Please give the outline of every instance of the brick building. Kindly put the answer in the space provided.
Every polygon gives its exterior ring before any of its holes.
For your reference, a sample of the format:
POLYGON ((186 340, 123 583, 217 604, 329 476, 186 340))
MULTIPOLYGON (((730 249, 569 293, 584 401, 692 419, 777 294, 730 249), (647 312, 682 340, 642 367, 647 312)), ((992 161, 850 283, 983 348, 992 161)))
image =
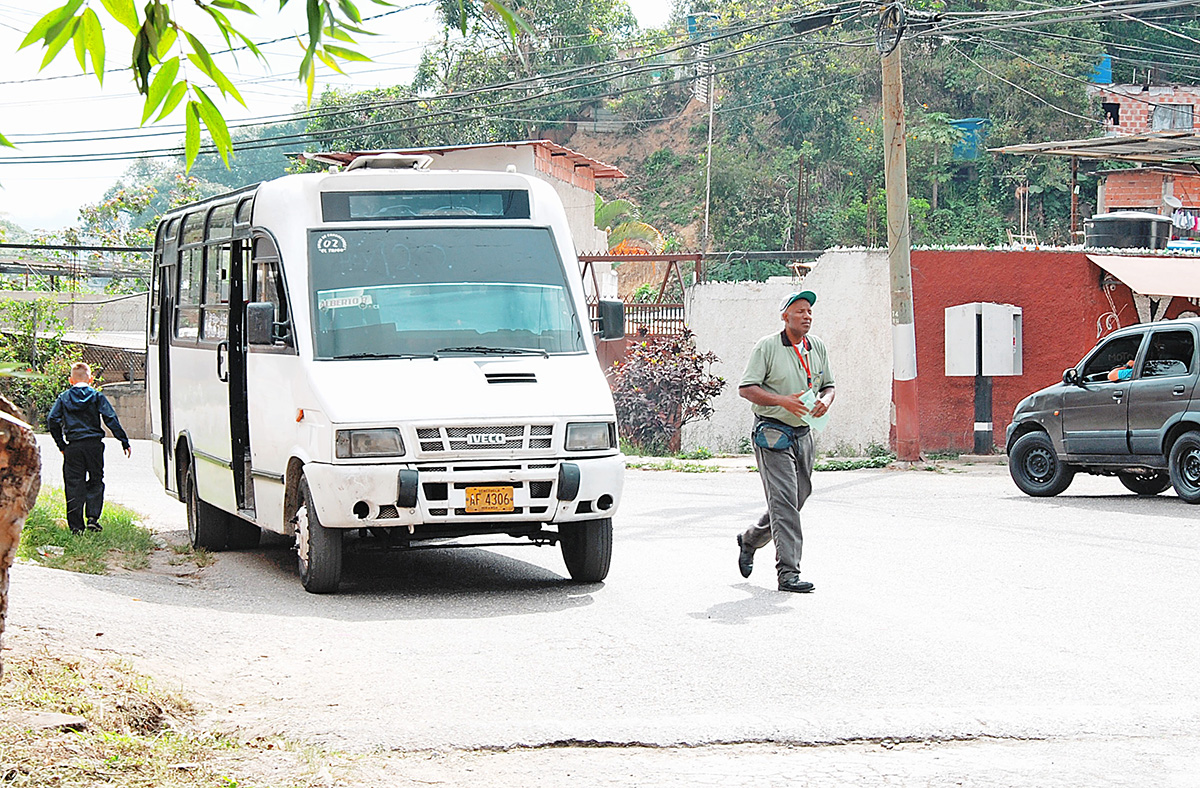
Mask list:
MULTIPOLYGON (((1095 86, 1093 93, 1100 101, 1106 115, 1106 131, 1109 136, 1125 136, 1167 131, 1186 131, 1200 129, 1200 87, 1192 86, 1114 85, 1095 86)), ((1121 210, 1136 210, 1170 214, 1174 208, 1166 198, 1173 197, 1181 201, 1185 210, 1200 211, 1200 174, 1190 167, 1165 165, 1161 166, 1148 165, 1134 170, 1119 170, 1101 171, 1102 178, 1098 198, 1097 213, 1121 210)))

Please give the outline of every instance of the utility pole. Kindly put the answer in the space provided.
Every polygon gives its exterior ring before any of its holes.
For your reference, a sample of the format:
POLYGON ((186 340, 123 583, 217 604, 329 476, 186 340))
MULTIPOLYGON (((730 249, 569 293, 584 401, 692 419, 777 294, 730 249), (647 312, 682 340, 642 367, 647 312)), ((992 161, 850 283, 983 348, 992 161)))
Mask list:
POLYGON ((711 68, 707 63, 703 66, 708 73, 706 79, 708 110, 706 159, 705 199, 702 252, 708 253, 710 245, 710 211, 711 189, 711 175, 713 132, 715 100, 715 76, 711 74, 711 68))
POLYGON ((882 6, 876 38, 876 47, 882 57, 882 92, 888 251, 892 320, 893 368, 893 397, 898 460, 920 461, 918 395, 915 334, 911 273, 911 243, 908 205, 905 119, 904 115, 900 44, 906 21, 905 8, 898 2, 882 6))

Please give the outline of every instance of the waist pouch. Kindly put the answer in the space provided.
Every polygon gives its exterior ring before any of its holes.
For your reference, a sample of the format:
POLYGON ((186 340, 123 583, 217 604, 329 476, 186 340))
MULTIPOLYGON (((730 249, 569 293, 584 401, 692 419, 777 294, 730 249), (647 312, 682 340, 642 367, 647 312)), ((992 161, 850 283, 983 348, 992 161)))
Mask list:
POLYGON ((790 449, 798 438, 802 437, 808 433, 809 427, 793 427, 777 421, 760 419, 754 425, 752 436, 753 443, 762 448, 780 451, 790 449))

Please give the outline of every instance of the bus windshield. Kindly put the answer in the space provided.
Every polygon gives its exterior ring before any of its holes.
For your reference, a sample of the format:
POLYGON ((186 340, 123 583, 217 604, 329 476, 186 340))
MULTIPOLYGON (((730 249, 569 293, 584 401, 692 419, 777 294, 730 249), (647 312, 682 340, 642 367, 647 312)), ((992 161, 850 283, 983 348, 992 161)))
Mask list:
POLYGON ((316 357, 320 359, 427 356, 440 352, 478 354, 537 352, 541 354, 586 352, 583 337, 551 231, 545 228, 483 228, 441 227, 311 230, 309 238, 310 275, 316 357))

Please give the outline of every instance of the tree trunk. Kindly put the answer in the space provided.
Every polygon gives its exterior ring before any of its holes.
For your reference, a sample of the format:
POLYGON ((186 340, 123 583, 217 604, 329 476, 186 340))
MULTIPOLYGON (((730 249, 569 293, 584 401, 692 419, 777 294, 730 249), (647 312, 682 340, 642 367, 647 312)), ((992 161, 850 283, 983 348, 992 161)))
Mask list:
MULTIPOLYGON (((0 642, 1 646, 7 611, 9 570, 15 558, 22 528, 28 513, 33 507, 40 487, 40 455, 32 428, 19 418, 19 411, 6 399, 0 396, 0 642)), ((4 667, 0 658, 0 673, 4 667)))

